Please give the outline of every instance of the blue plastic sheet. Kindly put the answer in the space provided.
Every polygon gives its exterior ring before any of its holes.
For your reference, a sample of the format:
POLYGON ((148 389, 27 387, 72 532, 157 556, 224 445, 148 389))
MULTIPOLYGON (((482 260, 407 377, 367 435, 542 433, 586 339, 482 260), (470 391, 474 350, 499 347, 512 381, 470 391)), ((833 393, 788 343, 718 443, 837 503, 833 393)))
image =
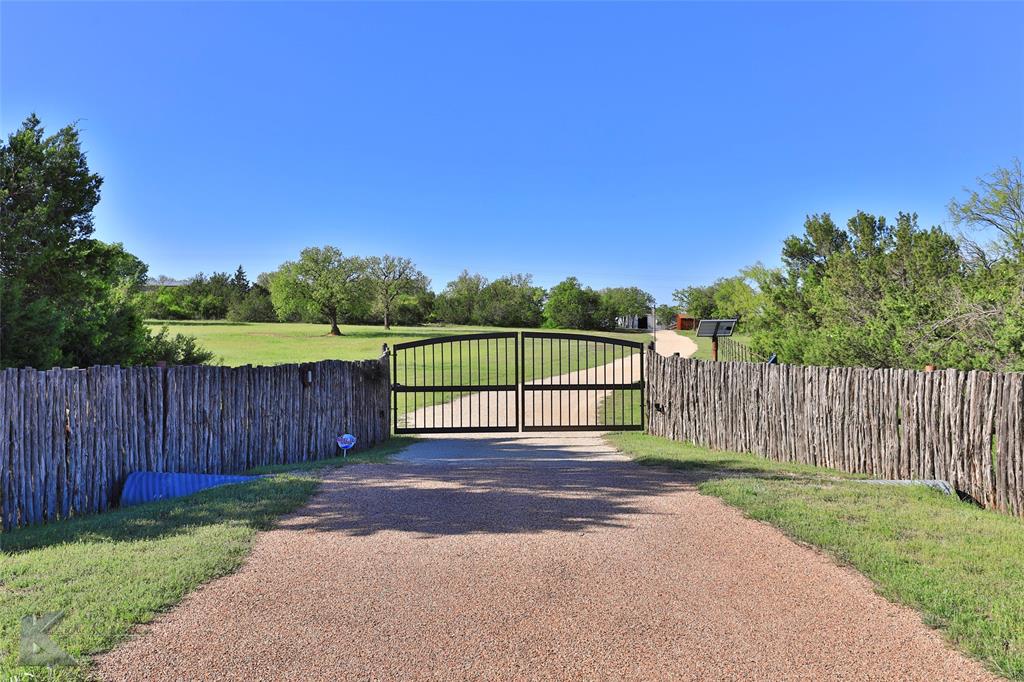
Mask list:
POLYGON ((129 474, 121 494, 120 505, 124 507, 160 500, 186 496, 208 488, 254 480, 261 477, 255 476, 147 472, 135 472, 129 474))

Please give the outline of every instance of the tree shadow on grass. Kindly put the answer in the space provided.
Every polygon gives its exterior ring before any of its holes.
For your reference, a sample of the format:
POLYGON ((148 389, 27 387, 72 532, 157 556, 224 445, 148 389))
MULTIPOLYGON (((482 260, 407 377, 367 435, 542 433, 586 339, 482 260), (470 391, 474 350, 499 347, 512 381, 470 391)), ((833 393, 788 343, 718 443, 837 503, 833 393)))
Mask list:
POLYGON ((851 480, 855 477, 840 472, 822 471, 805 471, 767 468, 758 461, 752 461, 754 456, 735 453, 714 453, 714 456, 704 457, 688 455, 686 459, 680 459, 668 456, 647 455, 637 461, 641 464, 678 472, 688 481, 699 484, 712 480, 724 478, 754 477, 762 479, 801 482, 827 482, 837 480, 851 480))
POLYGON ((0 554, 13 554, 68 543, 113 542, 127 542, 158 538, 175 534, 192 532, 198 527, 219 524, 247 525, 257 529, 271 528, 279 517, 292 511, 308 500, 318 485, 318 481, 310 477, 280 476, 205 490, 187 497, 165 500, 47 524, 17 529, 0 534, 0 554))

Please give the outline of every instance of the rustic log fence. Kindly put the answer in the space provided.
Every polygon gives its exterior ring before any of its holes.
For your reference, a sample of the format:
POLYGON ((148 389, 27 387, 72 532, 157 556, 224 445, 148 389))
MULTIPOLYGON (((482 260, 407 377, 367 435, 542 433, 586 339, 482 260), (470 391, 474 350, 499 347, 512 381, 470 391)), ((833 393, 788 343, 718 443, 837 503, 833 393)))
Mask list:
POLYGON ((945 480, 986 507, 1024 517, 1024 374, 950 370, 930 372, 892 369, 838 368, 724 362, 714 363, 647 354, 648 433, 722 450, 757 453, 773 460, 804 463, 883 478, 945 480))
POLYGON ((379 360, 322 362, 264 367, 175 366, 170 368, 99 366, 86 369, 9 369, 0 371, 0 524, 5 529, 106 510, 116 502, 126 476, 133 471, 232 473, 263 465, 291 463, 335 456, 338 431, 357 434, 359 448, 386 441, 390 432, 388 361, 386 355, 379 360))

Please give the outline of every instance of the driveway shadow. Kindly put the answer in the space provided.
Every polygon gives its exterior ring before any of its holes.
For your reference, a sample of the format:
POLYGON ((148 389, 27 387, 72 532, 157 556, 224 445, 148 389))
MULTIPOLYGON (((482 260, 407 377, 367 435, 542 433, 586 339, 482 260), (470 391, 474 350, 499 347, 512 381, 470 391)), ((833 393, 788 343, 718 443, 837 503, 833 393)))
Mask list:
POLYGON ((348 467, 328 473, 320 492, 302 512, 283 521, 281 528, 364 536, 387 531, 411 532, 424 538, 479 533, 496 534, 556 532, 582 532, 590 529, 627 526, 626 516, 652 512, 639 500, 691 488, 693 483, 664 470, 639 466, 599 446, 596 453, 584 443, 600 443, 591 437, 569 445, 545 445, 543 440, 516 438, 478 438, 462 440, 428 440, 412 446, 395 463, 378 467, 362 466, 348 467))

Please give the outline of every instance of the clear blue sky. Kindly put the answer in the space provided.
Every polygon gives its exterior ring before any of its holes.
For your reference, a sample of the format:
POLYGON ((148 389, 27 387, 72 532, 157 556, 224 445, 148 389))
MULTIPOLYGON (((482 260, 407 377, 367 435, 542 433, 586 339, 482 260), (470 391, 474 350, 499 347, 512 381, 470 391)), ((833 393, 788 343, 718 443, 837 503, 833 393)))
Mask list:
POLYGON ((805 213, 829 211, 842 222, 858 208, 893 217, 898 210, 918 211, 924 224, 942 223, 947 201, 978 176, 1024 152, 1024 4, 875 3, 711 4, 522 4, 188 3, 23 4, 4 1, 2 5, 1 120, 5 136, 32 110, 52 129, 78 119, 92 167, 105 177, 96 236, 124 244, 149 264, 151 273, 180 277, 244 265, 251 274, 272 269, 307 245, 333 244, 358 255, 392 253, 412 257, 440 288, 464 267, 492 276, 527 271, 547 286, 572 273, 594 287, 638 284, 666 303, 678 286, 710 281, 759 260, 774 265, 784 236, 800 231, 805 213))

